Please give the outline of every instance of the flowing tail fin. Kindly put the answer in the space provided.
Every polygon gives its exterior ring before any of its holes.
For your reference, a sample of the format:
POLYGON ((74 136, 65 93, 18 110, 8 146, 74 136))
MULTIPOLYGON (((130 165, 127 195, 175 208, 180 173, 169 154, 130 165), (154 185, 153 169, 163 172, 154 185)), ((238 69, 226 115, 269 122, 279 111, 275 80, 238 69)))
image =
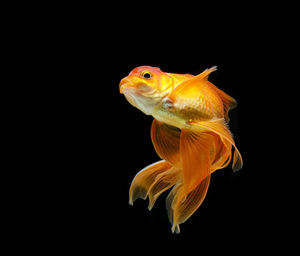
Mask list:
POLYGON ((199 208, 203 201, 207 193, 210 181, 210 175, 203 180, 191 191, 187 195, 183 183, 175 185, 169 194, 166 200, 166 205, 170 222, 172 226, 172 232, 179 233, 180 231, 179 225, 183 223, 199 208))
POLYGON ((145 199, 149 196, 149 204, 148 209, 151 210, 156 200, 161 193, 175 185, 178 180, 179 172, 178 170, 165 160, 162 160, 157 162, 146 167, 138 173, 133 180, 129 192, 129 204, 132 205, 135 200, 139 198, 145 199))
POLYGON ((180 231, 179 225, 186 221, 199 207, 202 203, 206 195, 209 186, 211 173, 218 169, 223 168, 229 164, 232 155, 231 150, 232 144, 236 150, 234 155, 233 166, 240 168, 242 165, 242 159, 240 154, 235 145, 231 135, 224 122, 219 121, 215 122, 206 122, 190 123, 193 125, 192 129, 181 129, 180 144, 180 150, 183 178, 182 182, 176 184, 169 194, 166 202, 169 218, 172 225, 172 232, 179 233, 180 231))
POLYGON ((231 134, 223 119, 206 121, 190 122, 191 128, 185 128, 178 130, 162 124, 155 120, 152 127, 152 140, 156 150, 161 157, 166 159, 157 162, 146 167, 138 173, 133 180, 129 192, 129 203, 132 205, 135 200, 139 198, 145 199, 149 197, 149 204, 148 209, 151 210, 158 196, 165 191, 173 187, 166 200, 166 205, 170 221, 172 225, 172 232, 179 233, 180 231, 179 225, 186 221, 199 207, 202 203, 206 195, 209 186, 211 173, 228 165, 232 157, 232 145, 235 150, 233 157, 233 169, 237 170, 241 168, 243 164, 242 158, 240 153, 236 147, 231 134))
POLYGON ((151 210, 156 200, 161 193, 173 187, 166 200, 166 205, 170 222, 172 226, 172 232, 179 233, 180 231, 179 225, 186 221, 199 207, 205 198, 209 185, 210 175, 203 180, 193 189, 188 193, 186 193, 183 180, 181 175, 182 171, 174 167, 166 161, 162 160, 150 165, 146 167, 138 173, 133 180, 129 192, 129 204, 133 204, 136 199, 140 198, 144 199, 149 198, 149 204, 148 209, 151 210))
MULTIPOLYGON (((220 146, 219 138, 213 133, 207 130, 201 130, 181 129, 180 144, 180 152, 182 168, 181 172, 183 176, 182 182, 178 182, 170 192, 167 198, 166 203, 169 219, 172 225, 172 232, 179 233, 180 231, 179 225, 185 222, 201 205, 207 193, 210 181, 210 175, 216 165, 215 163, 223 152, 220 146)), ((226 159, 221 161, 220 165, 223 164, 226 159)))

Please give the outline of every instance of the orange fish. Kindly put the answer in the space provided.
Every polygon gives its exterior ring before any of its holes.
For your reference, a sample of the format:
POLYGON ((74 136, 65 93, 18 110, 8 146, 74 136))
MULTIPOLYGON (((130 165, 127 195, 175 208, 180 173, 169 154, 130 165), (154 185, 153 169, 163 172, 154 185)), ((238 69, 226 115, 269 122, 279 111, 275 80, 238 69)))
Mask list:
POLYGON ((179 225, 185 222, 199 207, 205 198, 210 182, 210 176, 214 171, 226 167, 232 159, 232 145, 234 149, 232 169, 235 171, 239 170, 243 164, 241 155, 237 148, 227 125, 229 121, 228 114, 229 110, 236 106, 236 101, 214 85, 208 81, 209 74, 216 70, 216 66, 208 69, 198 75, 166 73, 156 67, 146 66, 141 66, 132 70, 128 76, 120 81, 120 91, 131 104, 146 114, 154 117, 151 130, 151 137, 155 150, 162 160, 148 166, 136 174, 130 187, 129 194, 129 202, 131 206, 138 197, 144 199, 149 198, 149 205, 147 209, 151 210, 156 200, 161 193, 172 188, 166 200, 168 214, 172 227, 172 232, 180 233, 179 225))

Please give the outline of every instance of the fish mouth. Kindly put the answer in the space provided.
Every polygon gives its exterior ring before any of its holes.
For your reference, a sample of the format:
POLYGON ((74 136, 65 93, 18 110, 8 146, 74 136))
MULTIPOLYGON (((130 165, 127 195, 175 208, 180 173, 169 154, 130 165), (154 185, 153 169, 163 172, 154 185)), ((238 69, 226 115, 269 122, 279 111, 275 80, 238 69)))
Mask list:
POLYGON ((131 83, 130 82, 127 78, 128 77, 124 78, 120 81, 119 87, 121 95, 122 94, 124 94, 124 88, 125 88, 129 86, 130 86, 131 83))
POLYGON ((151 88, 151 87, 141 83, 136 83, 132 81, 126 77, 126 78, 122 79, 119 85, 120 89, 120 93, 123 94, 129 103, 140 110, 147 115, 151 115, 152 112, 154 107, 159 103, 160 99, 159 95, 154 88, 151 88))
POLYGON ((120 88, 120 93, 123 94, 124 94, 123 90, 124 92, 124 86, 125 88, 127 83, 120 85, 119 90, 120 88))
POLYGON ((138 103, 136 97, 135 97, 137 93, 136 89, 133 87, 133 83, 126 77, 121 80, 119 86, 120 92, 122 95, 123 93, 125 97, 130 104, 138 108, 138 103))

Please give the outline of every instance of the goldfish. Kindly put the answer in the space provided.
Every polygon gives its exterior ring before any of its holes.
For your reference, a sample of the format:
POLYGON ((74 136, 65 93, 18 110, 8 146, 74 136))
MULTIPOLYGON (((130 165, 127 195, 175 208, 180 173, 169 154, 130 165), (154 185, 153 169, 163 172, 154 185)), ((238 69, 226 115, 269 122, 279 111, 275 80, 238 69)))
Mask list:
POLYGON ((234 142, 233 136, 228 127, 229 119, 228 112, 237 105, 236 100, 208 81, 209 74, 217 70, 216 66, 205 70, 198 75, 170 73, 164 72, 159 67, 141 66, 133 69, 126 77, 121 80, 119 85, 120 93, 124 95, 129 103, 140 110, 145 114, 153 117, 151 132, 151 137, 154 148, 161 160, 147 166, 136 174, 130 186, 129 193, 129 205, 139 198, 145 199, 149 198, 148 210, 151 210, 157 199, 164 191, 171 189, 166 199, 166 206, 172 232, 179 233, 181 224, 191 217, 200 206, 205 198, 210 184, 211 174, 217 170, 225 168, 232 161, 232 168, 235 172, 243 167, 242 157, 234 142))

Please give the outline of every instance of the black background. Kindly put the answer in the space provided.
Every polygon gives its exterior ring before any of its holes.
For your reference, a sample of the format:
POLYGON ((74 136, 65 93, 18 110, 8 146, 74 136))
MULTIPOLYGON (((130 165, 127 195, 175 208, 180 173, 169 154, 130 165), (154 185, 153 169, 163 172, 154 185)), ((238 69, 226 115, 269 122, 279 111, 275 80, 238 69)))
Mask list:
POLYGON ((54 38, 45 34, 45 44, 40 58, 47 60, 47 69, 40 80, 46 89, 44 101, 47 97, 47 110, 42 113, 46 120, 43 126, 46 130, 41 143, 48 146, 41 154, 41 165, 45 171, 39 185, 48 192, 41 195, 38 212, 33 215, 41 220, 37 233, 47 234, 44 239, 50 249, 60 244, 64 249, 103 252, 108 249, 112 252, 130 252, 141 249, 140 253, 165 251, 169 253, 182 249, 201 253, 205 249, 233 252, 257 251, 262 245, 267 250, 283 237, 288 226, 286 215, 288 204, 282 192, 285 181, 280 172, 282 153, 278 148, 278 131, 274 122, 281 115, 280 108, 275 107, 277 87, 272 78, 280 72, 279 52, 273 49, 274 42, 271 35, 273 27, 267 22, 262 26, 254 24, 250 14, 244 21, 241 14, 229 21, 224 17, 212 24, 212 18, 197 20, 197 16, 185 25, 178 20, 169 19, 164 25, 154 23, 142 15, 125 23, 126 12, 116 24, 110 19, 99 19, 99 14, 78 16, 57 25, 54 38), (137 200, 132 207, 128 203, 128 191, 132 180, 138 171, 159 159, 153 148, 150 136, 150 129, 153 118, 132 107, 119 92, 119 82, 134 68, 141 65, 155 66, 166 72, 198 74, 207 68, 217 65, 219 69, 210 76, 210 81, 237 100, 239 106, 230 112, 231 121, 229 125, 244 161, 244 167, 234 175, 230 166, 213 174, 207 196, 200 208, 182 225, 180 235, 172 234, 165 206, 166 192, 160 196, 150 213, 147 208, 147 201, 137 200), (243 30, 239 25, 242 21, 243 30))

